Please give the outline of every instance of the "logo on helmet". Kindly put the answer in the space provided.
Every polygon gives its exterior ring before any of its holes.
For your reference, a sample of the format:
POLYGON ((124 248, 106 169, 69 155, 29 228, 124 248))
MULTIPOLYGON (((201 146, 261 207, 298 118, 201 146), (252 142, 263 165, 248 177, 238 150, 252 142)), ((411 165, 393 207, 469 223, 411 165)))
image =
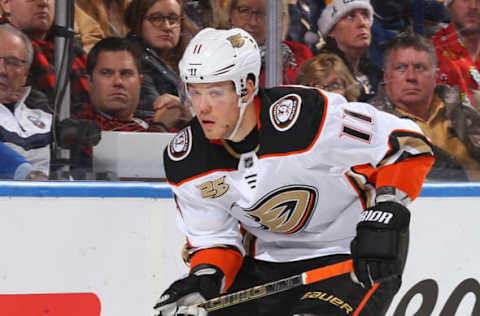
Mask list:
POLYGON ((238 34, 234 35, 231 36, 226 39, 229 40, 233 48, 238 48, 242 47, 245 43, 245 40, 239 32, 238 34))

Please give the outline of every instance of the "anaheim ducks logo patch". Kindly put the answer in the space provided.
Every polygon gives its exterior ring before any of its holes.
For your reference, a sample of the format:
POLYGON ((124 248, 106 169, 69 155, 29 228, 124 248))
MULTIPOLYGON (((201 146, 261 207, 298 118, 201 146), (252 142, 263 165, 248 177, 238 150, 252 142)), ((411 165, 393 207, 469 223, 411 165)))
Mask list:
POLYGON ((182 130, 173 138, 169 144, 168 149, 168 154, 171 160, 178 161, 184 159, 190 152, 192 144, 192 140, 191 129, 189 125, 188 127, 182 130))
POLYGON ((239 32, 238 34, 234 35, 231 36, 226 39, 229 40, 233 48, 239 48, 243 46, 245 42, 245 40, 241 35, 239 32))
POLYGON ((276 101, 270 108, 270 118, 273 125, 276 129, 283 132, 289 129, 293 126, 297 119, 299 115, 302 101, 299 95, 295 94, 289 94, 276 101))
POLYGON ((291 234, 301 230, 307 225, 312 215, 316 205, 318 197, 318 192, 314 187, 302 185, 292 185, 283 187, 270 193, 265 196, 251 208, 243 210, 259 224, 261 229, 274 232, 291 234))

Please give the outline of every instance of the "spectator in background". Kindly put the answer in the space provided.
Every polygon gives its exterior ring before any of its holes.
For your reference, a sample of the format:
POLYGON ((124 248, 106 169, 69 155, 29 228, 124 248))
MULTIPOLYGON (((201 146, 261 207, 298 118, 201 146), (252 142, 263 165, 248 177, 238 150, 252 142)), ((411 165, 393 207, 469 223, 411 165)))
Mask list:
POLYGON ((382 57, 385 47, 389 41, 398 34, 405 31, 412 31, 427 37, 429 37, 436 33, 448 19, 442 0, 405 0, 401 1, 395 0, 370 0, 375 13, 373 18, 372 33, 372 41, 369 50, 369 56, 380 69, 383 65, 382 57))
MULTIPOLYGON (((86 111, 75 116, 76 119, 82 119, 94 122, 104 131, 141 132, 166 132, 171 129, 167 126, 177 124, 173 121, 162 121, 157 118, 160 114, 151 118, 142 119, 133 115, 139 103, 142 78, 141 51, 139 47, 127 39, 118 37, 108 37, 98 42, 89 52, 87 62, 88 83, 90 103, 83 106, 86 111)), ((92 170, 92 148, 87 146, 79 147, 73 149, 76 167, 74 173, 77 178, 85 179, 92 170)))
POLYGON ((141 70, 141 50, 129 40, 117 37, 109 37, 100 41, 93 47, 88 56, 87 63, 88 83, 91 106, 84 106, 93 110, 82 114, 80 118, 93 120, 99 124, 102 130, 111 131, 161 132, 170 130, 168 125, 176 123, 169 121, 162 121, 155 116, 144 120, 134 116, 135 111, 139 103, 142 79, 141 70))
POLYGON ((337 0, 327 0, 327 5, 323 11, 318 22, 319 29, 327 44, 322 48, 321 53, 326 52, 334 53, 340 56, 348 67, 352 75, 360 84, 362 89, 359 101, 367 101, 376 94, 377 87, 382 78, 382 71, 366 56, 371 42, 371 30, 373 14, 373 9, 368 0, 353 0, 349 1, 337 0))
POLYGON ((95 19, 90 16, 77 5, 75 3, 74 29, 75 34, 76 33, 79 38, 81 43, 84 50, 88 53, 95 43, 105 37, 104 33, 99 24, 95 19))
POLYGON ((124 14, 128 5, 132 0, 75 0, 76 7, 78 7, 95 20, 100 26, 104 37, 112 37, 110 36, 124 37, 128 33, 128 29, 124 22, 124 14))
MULTIPOLYGON (((265 82, 265 59, 266 47, 265 43, 266 37, 266 25, 265 21, 266 9, 266 0, 232 0, 227 6, 227 12, 230 18, 231 26, 241 28, 245 30, 251 34, 257 42, 260 48, 262 63, 262 68, 259 79, 260 86, 264 88, 265 82)), ((309 48, 303 44, 295 42, 283 40, 281 46, 281 50, 283 73, 283 84, 294 84, 297 72, 301 64, 306 60, 312 57, 313 55, 309 48)), ((288 0, 282 0, 282 15, 283 21, 282 38, 284 39, 287 33, 289 24, 288 9, 288 0)))
POLYGON ((338 55, 329 53, 322 53, 304 62, 298 71, 296 81, 296 83, 308 86, 316 87, 330 92, 334 92, 342 95, 350 102, 358 101, 357 100, 360 94, 360 85, 351 75, 349 70, 338 55))
POLYGON ((56 123, 52 114, 52 108, 44 94, 25 85, 27 80, 29 70, 34 54, 34 49, 29 38, 18 29, 7 23, 0 26, 0 141, 9 146, 28 161, 36 172, 31 179, 45 179, 51 175, 51 171, 55 171, 57 167, 56 162, 52 160, 51 145, 55 140, 55 146, 70 149, 76 145, 87 144, 91 146, 97 144, 99 140, 98 127, 88 121, 67 119, 56 123))
POLYGON ((458 86, 462 95, 463 103, 467 106, 473 106, 480 109, 480 0, 445 0, 444 2, 451 16, 451 22, 447 27, 443 28, 431 38, 436 50, 438 61, 437 81, 441 84, 447 84, 451 86, 458 86))
MULTIPOLYGON (((50 104, 55 104, 55 93, 56 87, 55 83, 54 54, 54 34, 52 26, 54 21, 55 11, 55 0, 32 1, 16 0, 0 0, 5 15, 0 21, 0 23, 9 23, 26 33, 31 41, 35 51, 34 57, 29 75, 28 82, 32 87, 41 91, 47 95, 50 104)), ((88 101, 88 92, 85 74, 86 54, 79 42, 74 40, 72 47, 72 67, 70 73, 71 103, 71 110, 72 114, 82 112, 81 105, 88 101)))
POLYGON ((184 1, 185 7, 185 13, 192 21, 198 29, 209 27, 218 28, 228 28, 228 17, 226 13, 225 6, 225 1, 213 0, 198 0, 196 1, 184 1))
POLYGON ((371 102, 375 107, 402 117, 408 117, 415 121, 434 145, 435 163, 433 168, 428 177, 432 180, 480 180, 480 112, 461 103, 458 91, 447 86, 437 86, 435 80, 436 59, 434 47, 427 39, 420 35, 413 33, 399 33, 387 46, 385 52, 384 80, 385 86, 371 102), (465 174, 465 168, 468 174, 468 179, 465 174))
POLYGON ((319 49, 324 45, 324 41, 318 29, 317 22, 323 9, 325 6, 325 2, 316 0, 289 0, 288 9, 290 19, 290 23, 287 34, 286 40, 302 43, 306 45, 310 48, 314 55, 318 54, 319 49))
POLYGON ((178 117, 190 118, 190 114, 180 101, 181 81, 178 75, 178 63, 188 42, 196 31, 196 28, 185 14, 183 5, 181 0, 133 0, 130 4, 125 15, 125 22, 131 31, 127 38, 142 47, 143 53, 142 61, 143 67, 143 78, 140 103, 136 114, 143 118, 152 118, 155 114, 157 119, 164 121, 174 121, 179 124, 167 127, 176 130, 183 128, 185 120, 177 120, 178 117))
POLYGON ((32 164, 35 169, 48 176, 50 172, 50 151, 51 133, 53 118, 51 111, 45 102, 37 102, 39 98, 27 98, 32 95, 31 88, 25 86, 34 53, 32 45, 28 37, 16 28, 8 24, 1 24, 0 30, 0 141, 14 150, 32 164))

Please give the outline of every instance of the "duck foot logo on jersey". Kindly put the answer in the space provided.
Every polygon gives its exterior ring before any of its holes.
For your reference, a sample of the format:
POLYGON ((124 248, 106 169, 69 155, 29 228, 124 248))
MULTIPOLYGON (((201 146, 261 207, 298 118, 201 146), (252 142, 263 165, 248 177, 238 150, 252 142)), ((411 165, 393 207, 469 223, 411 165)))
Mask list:
POLYGON ((291 186, 286 186, 269 193, 258 201, 252 208, 244 210, 257 224, 262 229, 275 232, 291 234, 301 230, 307 225, 315 207, 318 196, 318 192, 314 187, 303 185, 293 185, 291 186))

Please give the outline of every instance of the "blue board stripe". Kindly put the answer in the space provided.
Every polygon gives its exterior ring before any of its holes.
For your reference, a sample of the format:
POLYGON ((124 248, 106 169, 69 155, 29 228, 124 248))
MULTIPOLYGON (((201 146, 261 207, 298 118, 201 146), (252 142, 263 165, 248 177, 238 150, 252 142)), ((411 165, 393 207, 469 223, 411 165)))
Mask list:
POLYGON ((422 197, 480 197, 480 182, 469 182, 465 183, 428 183, 423 185, 422 191, 420 195, 422 197))
POLYGON ((172 198, 173 196, 171 191, 166 183, 128 182, 83 182, 45 181, 40 182, 32 181, 0 181, 0 196, 33 197, 109 197, 113 198, 117 197, 130 198, 172 198))
MULTIPOLYGON (((73 181, 69 182, 63 181, 0 181, 0 196, 17 197, 78 197, 143 198, 172 198, 172 193, 169 187, 166 183, 141 182, 117 182, 73 181)), ((425 197, 480 197, 480 183, 428 183, 424 185, 420 196, 425 197)))

